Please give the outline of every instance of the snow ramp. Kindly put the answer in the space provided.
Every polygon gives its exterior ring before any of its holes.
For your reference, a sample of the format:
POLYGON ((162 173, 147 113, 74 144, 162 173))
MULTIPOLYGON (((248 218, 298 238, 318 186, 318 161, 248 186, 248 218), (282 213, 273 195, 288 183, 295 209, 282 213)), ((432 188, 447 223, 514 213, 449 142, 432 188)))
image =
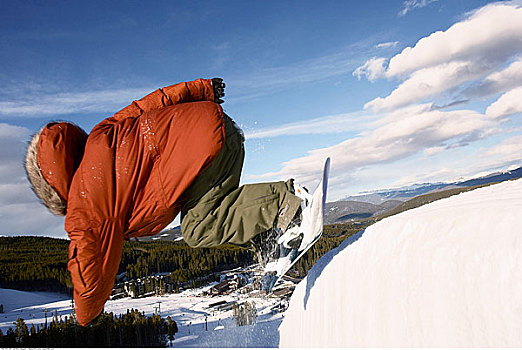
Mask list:
POLYGON ((323 256, 309 272, 308 277, 297 286, 280 329, 280 347, 522 347, 522 180, 514 180, 456 195, 385 219, 346 240, 336 249, 323 256))

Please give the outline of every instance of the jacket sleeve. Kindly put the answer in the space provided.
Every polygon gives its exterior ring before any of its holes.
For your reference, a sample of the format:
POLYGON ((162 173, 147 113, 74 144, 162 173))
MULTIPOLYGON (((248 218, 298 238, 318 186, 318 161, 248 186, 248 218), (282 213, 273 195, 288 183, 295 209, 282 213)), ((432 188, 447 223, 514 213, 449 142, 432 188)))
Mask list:
POLYGON ((117 209, 119 203, 115 183, 114 151, 111 146, 114 142, 113 130, 109 128, 91 132, 87 141, 82 161, 74 176, 69 193, 67 205, 67 212, 65 220, 65 227, 70 239, 68 268, 70 272, 74 290, 73 294, 75 303, 77 320, 80 325, 87 325, 101 312, 113 289, 115 277, 118 271, 124 238, 123 229, 124 216, 117 209))
MULTIPOLYGON (((110 239, 104 239, 91 230, 87 230, 82 232, 70 232, 71 241, 69 247, 69 258, 68 267, 74 288, 73 295, 75 303, 76 315, 78 323, 83 326, 90 324, 93 319, 103 311, 105 302, 109 299, 114 285, 114 281, 118 270, 123 244, 123 237, 120 232, 113 232, 107 235, 110 239)), ((112 230, 114 229, 106 226, 105 230, 112 230)))
POLYGON ((209 101, 214 102, 214 93, 211 79, 198 79, 193 81, 179 83, 158 89, 139 100, 134 101, 128 106, 116 113, 108 120, 112 122, 131 117, 136 117, 140 115, 144 112, 155 110, 168 106, 186 102, 205 101, 209 101))

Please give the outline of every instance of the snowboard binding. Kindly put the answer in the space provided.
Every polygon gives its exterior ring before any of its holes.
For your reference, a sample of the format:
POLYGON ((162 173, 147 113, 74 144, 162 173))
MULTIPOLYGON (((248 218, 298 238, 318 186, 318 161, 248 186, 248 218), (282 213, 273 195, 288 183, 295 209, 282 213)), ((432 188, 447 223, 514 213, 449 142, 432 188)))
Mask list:
POLYGON ((296 223, 297 225, 291 227, 279 236, 276 243, 277 251, 277 258, 270 261, 264 266, 264 271, 261 280, 261 289, 270 293, 280 279, 318 240, 321 236, 323 232, 323 225, 324 207, 327 191, 330 162, 330 158, 327 158, 324 165, 322 177, 317 189, 311 195, 305 188, 298 185, 294 185, 295 194, 302 199, 300 218, 296 223))

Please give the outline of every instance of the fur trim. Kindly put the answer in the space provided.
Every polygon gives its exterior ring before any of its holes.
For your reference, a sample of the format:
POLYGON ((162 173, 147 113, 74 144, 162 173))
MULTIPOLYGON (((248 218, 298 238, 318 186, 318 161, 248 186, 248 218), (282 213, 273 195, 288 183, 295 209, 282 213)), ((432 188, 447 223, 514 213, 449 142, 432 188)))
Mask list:
POLYGON ((41 202, 55 215, 60 216, 65 216, 66 210, 67 202, 60 197, 55 189, 50 186, 45 179, 38 164, 37 156, 39 139, 41 133, 45 127, 45 125, 38 133, 34 134, 28 148, 25 160, 25 167, 27 176, 32 186, 32 189, 41 202))

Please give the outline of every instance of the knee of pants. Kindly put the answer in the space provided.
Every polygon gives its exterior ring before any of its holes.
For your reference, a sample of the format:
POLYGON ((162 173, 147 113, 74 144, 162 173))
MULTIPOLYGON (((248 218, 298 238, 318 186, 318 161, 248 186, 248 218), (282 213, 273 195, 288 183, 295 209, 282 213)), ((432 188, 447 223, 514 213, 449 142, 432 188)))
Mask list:
POLYGON ((206 217, 207 220, 202 220, 198 217, 195 217, 190 211, 183 219, 181 223, 181 229, 184 241, 190 246, 195 248, 197 247, 206 248, 218 246, 220 241, 215 233, 211 224, 212 222, 211 217, 206 217))
POLYGON ((187 216, 185 216, 185 217, 181 223, 181 230, 184 241, 190 246, 193 247, 197 247, 198 243, 198 241, 196 238, 197 235, 195 231, 196 227, 192 221, 187 218, 187 216))

